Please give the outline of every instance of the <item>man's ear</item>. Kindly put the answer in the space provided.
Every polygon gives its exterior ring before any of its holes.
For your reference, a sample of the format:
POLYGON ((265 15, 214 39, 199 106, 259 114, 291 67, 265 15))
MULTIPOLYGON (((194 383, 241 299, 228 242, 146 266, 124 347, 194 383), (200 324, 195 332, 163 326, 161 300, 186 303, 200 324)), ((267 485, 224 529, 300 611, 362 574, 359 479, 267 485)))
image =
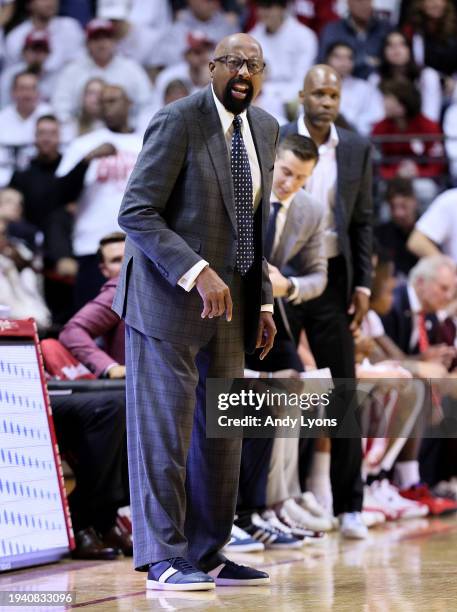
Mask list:
POLYGON ((214 61, 211 60, 209 63, 209 69, 211 77, 212 79, 213 77, 213 72, 215 68, 216 65, 214 61))
POLYGON ((303 103, 304 99, 304 90, 299 90, 298 95, 300 102, 303 103))

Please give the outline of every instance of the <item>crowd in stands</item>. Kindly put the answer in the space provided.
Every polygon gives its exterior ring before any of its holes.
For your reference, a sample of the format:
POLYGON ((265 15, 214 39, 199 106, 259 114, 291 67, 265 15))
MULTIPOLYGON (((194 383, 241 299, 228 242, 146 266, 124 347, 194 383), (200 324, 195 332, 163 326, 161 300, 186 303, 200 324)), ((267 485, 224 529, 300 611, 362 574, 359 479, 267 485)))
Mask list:
MULTIPOLYGON (((375 181, 363 183, 374 199, 374 271, 369 313, 355 334, 357 379, 383 377, 397 383, 373 385, 369 395, 372 409, 403 404, 408 425, 399 432, 374 436, 365 443, 363 467, 363 518, 368 527, 389 520, 457 511, 457 453, 455 440, 427 440, 425 432, 456 407, 452 384, 457 355, 457 6, 456 0, 64 0, 3 0, 0 4, 0 299, 1 313, 16 318, 35 317, 41 337, 59 339, 90 378, 125 378, 123 325, 110 308, 123 255, 124 239, 117 222, 119 207, 151 116, 165 105, 210 85, 208 65, 218 40, 231 33, 248 30, 261 44, 266 64, 264 85, 255 103, 277 118, 287 142, 275 162, 276 187, 295 176, 290 198, 303 189, 316 200, 332 201, 328 164, 339 141, 335 125, 371 143, 371 168, 352 168, 347 189, 372 172, 375 181), (309 70, 317 63, 329 65, 339 80, 338 111, 328 142, 314 142, 303 121, 310 99, 303 81, 309 70), (415 417, 427 391, 423 379, 438 379, 433 395, 435 421, 424 425, 415 417), (298 132, 305 141, 290 140, 290 132, 298 132)), ((245 491, 229 550, 297 547, 335 528, 331 494, 341 496, 330 477, 330 440, 292 444, 278 438, 273 444, 243 449, 242 480, 245 491)), ((105 402, 97 392, 78 401, 52 398, 60 444, 87 459, 74 464, 77 486, 70 503, 77 539, 76 557, 112 559, 118 549, 131 555, 131 542, 115 526, 116 509, 129 501, 125 479, 125 445, 117 433, 124 427, 122 393, 111 391, 105 402), (104 465, 106 446, 116 450, 112 465, 104 465), (97 475, 90 472, 97 461, 105 466, 97 475), (94 449, 100 434, 105 445, 94 449), (121 424, 106 431, 107 422, 121 424)), ((315 354, 306 303, 328 290, 327 279, 337 274, 318 245, 328 243, 323 213, 316 211, 311 231, 301 237, 303 281, 285 273, 279 258, 270 269, 276 297, 296 306, 299 325, 278 338, 279 351, 267 376, 297 378, 304 370, 326 366, 325 357, 315 354)), ((250 375, 265 377, 265 368, 250 362, 250 375)), ((364 537, 363 529, 355 527, 348 537, 364 537)), ((296 230, 302 219, 295 213, 296 230)))

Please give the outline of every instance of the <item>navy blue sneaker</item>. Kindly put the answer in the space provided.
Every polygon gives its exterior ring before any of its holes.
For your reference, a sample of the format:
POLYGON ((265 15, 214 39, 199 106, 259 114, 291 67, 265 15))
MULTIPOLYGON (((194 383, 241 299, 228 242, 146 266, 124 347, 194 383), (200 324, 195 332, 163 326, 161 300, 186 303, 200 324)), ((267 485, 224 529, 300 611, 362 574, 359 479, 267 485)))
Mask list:
POLYGON ((215 582, 212 577, 196 568, 181 557, 175 557, 152 564, 148 571, 147 584, 148 589, 175 591, 213 590, 215 587, 215 582))
POLYGON ((270 579, 267 573, 245 566, 239 565, 227 559, 224 562, 212 570, 208 572, 209 576, 213 577, 217 586, 249 586, 266 585, 270 584, 270 579))

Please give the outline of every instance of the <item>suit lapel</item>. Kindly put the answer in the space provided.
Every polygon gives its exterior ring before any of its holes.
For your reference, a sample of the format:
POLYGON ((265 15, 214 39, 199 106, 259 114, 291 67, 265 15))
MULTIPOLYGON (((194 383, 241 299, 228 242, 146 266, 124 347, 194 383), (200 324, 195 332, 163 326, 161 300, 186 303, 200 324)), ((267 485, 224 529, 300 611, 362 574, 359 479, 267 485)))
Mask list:
POLYGON ((342 235, 344 226, 345 208, 344 204, 346 191, 346 180, 347 172, 350 167, 351 159, 351 148, 349 147, 343 134, 337 129, 339 140, 336 150, 337 176, 337 184, 335 208, 335 220, 336 222, 338 235, 342 235))
POLYGON ((223 133, 219 116, 213 100, 211 87, 208 87, 200 105, 201 114, 199 116, 199 121, 204 137, 205 142, 209 152, 220 187, 224 204, 232 224, 236 232, 237 227, 234 204, 234 198, 232 177, 229 156, 226 141, 223 133))
POLYGON ((263 137, 260 124, 256 119, 250 107, 247 114, 249 124, 257 155, 257 157, 261 173, 261 188, 262 200, 264 195, 266 192, 266 181, 268 168, 266 166, 266 161, 270 155, 268 146, 263 137))
POLYGON ((272 259, 273 264, 279 267, 283 266, 288 260, 297 239, 297 229, 301 227, 303 220, 300 215, 300 211, 294 199, 290 204, 287 213, 285 224, 276 250, 272 259))

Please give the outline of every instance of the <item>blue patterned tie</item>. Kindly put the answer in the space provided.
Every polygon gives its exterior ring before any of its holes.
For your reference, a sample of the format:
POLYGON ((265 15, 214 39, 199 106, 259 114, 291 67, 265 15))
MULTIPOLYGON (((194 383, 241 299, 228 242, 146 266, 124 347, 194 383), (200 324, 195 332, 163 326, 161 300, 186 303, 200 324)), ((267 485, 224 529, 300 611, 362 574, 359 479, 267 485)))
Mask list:
POLYGON ((273 202, 272 205, 273 209, 269 217, 266 235, 265 242, 264 255, 267 260, 269 260, 273 249, 274 241, 276 233, 276 226, 277 216, 280 209, 282 205, 281 202, 273 202))
POLYGON ((249 160, 241 132, 242 119, 238 116, 234 117, 233 124, 234 129, 231 144, 231 170, 233 182, 235 202, 235 207, 238 235, 238 246, 236 256, 236 266, 241 275, 245 275, 253 263, 254 257, 254 230, 253 207, 253 188, 249 160))

